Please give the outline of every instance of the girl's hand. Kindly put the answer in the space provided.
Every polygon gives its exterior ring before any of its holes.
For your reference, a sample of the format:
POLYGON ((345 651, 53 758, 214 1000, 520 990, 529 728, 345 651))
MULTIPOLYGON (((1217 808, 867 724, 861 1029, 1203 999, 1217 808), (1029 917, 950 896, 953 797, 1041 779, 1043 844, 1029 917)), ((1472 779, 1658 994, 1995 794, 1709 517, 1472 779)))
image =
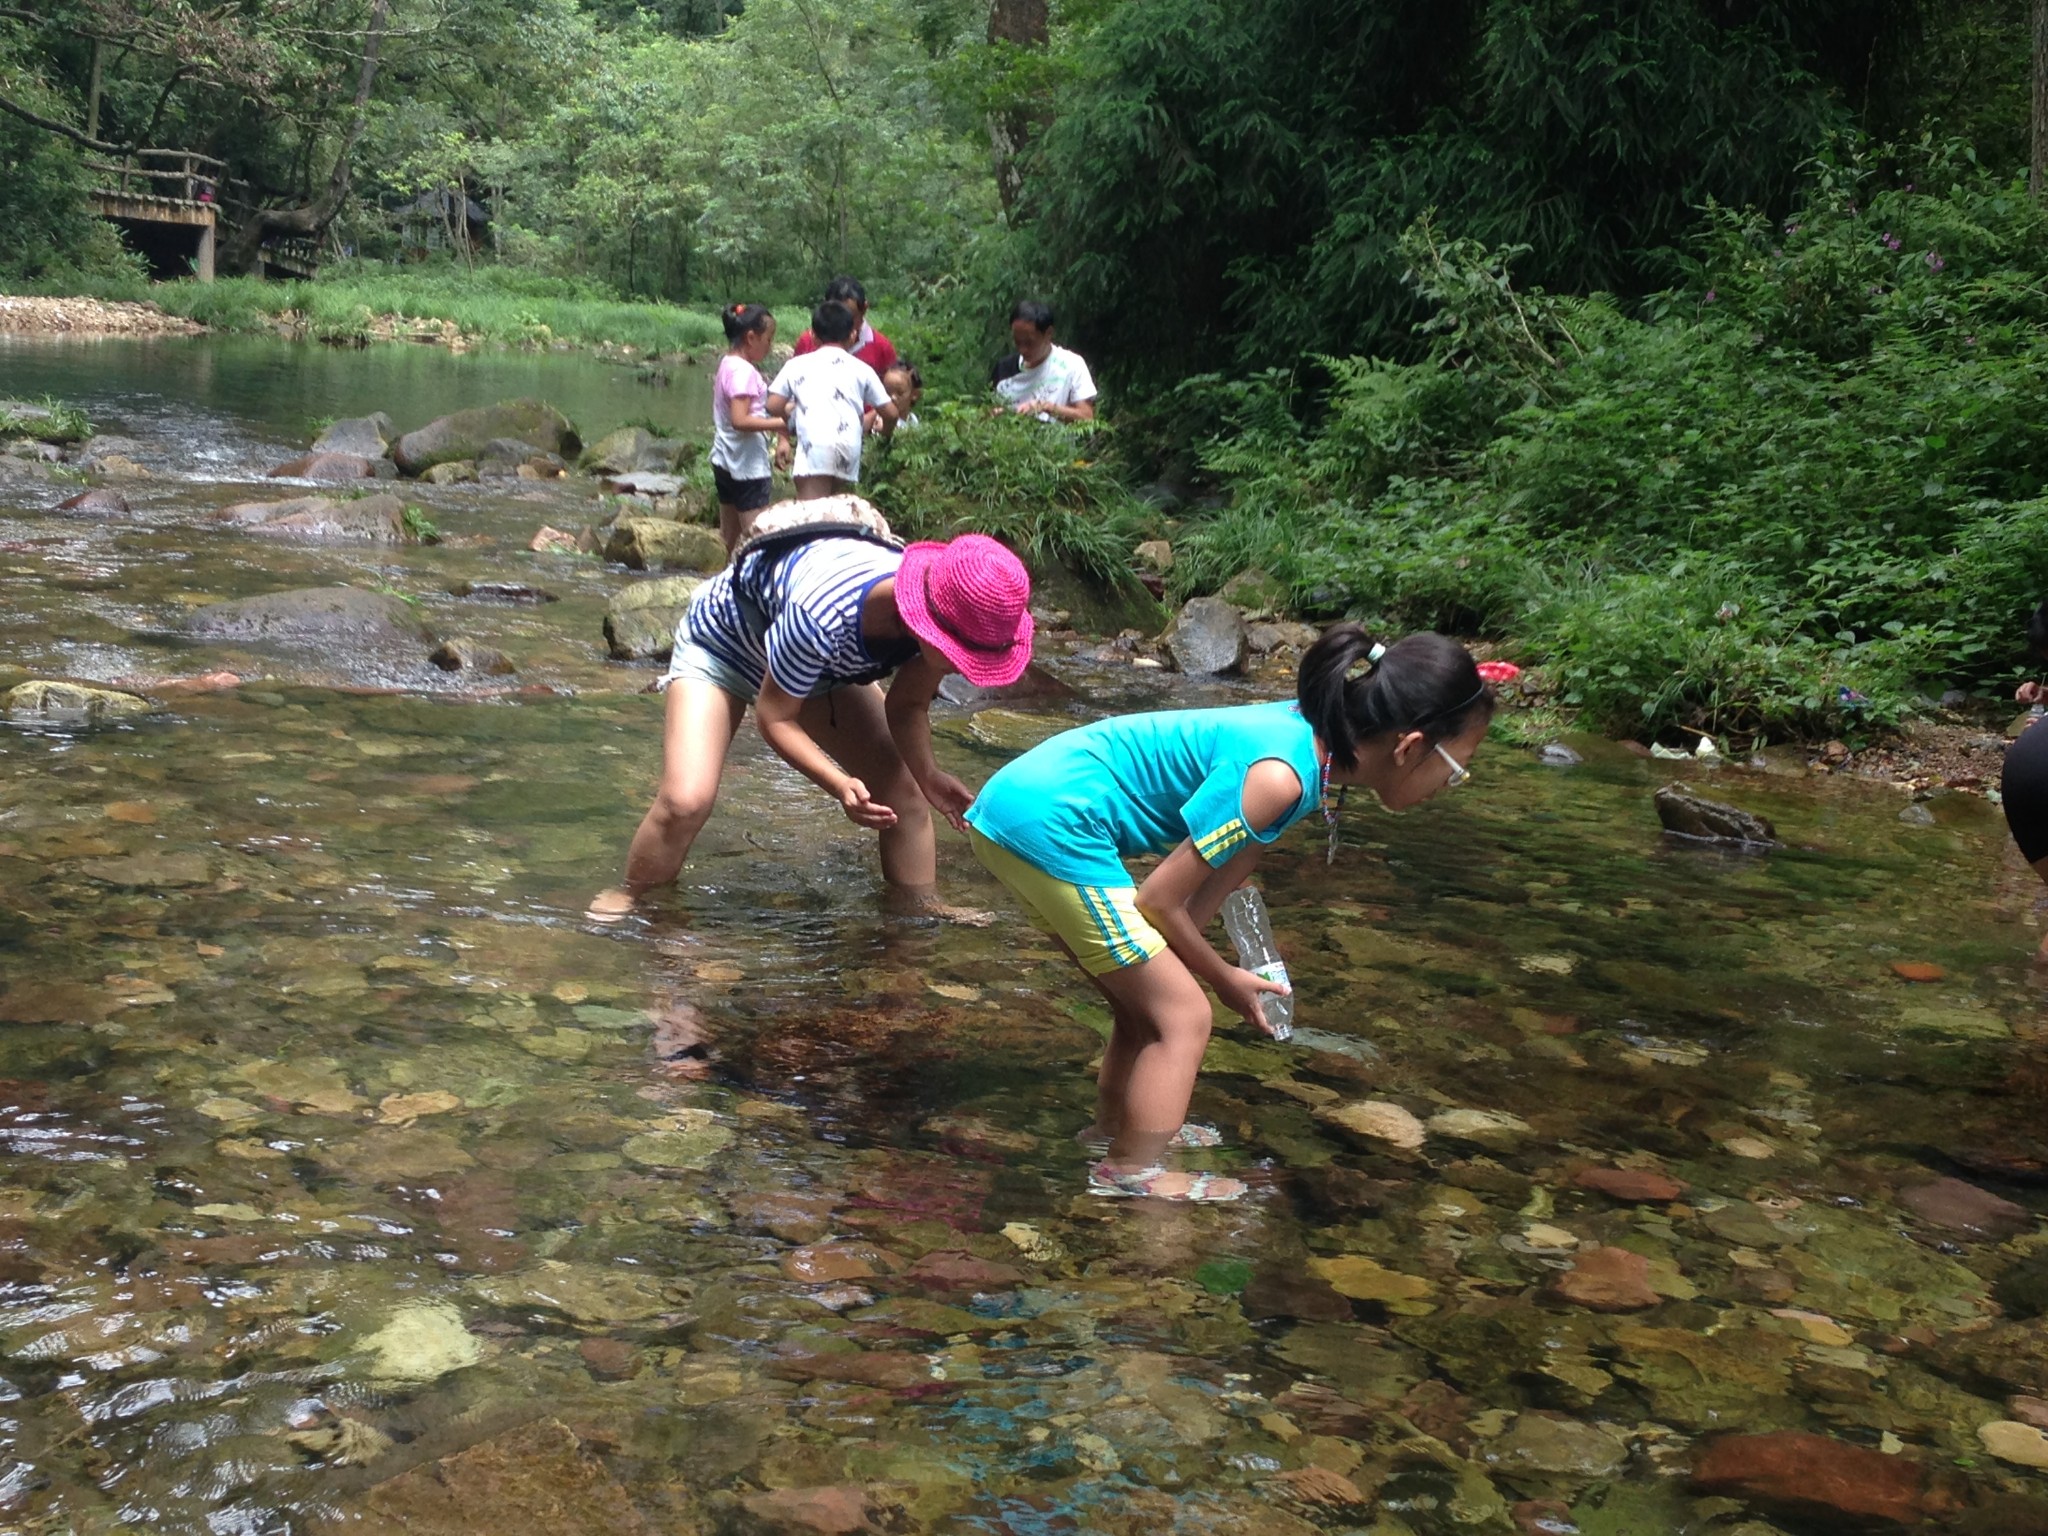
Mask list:
POLYGON ((771 453, 771 461, 773 469, 787 471, 793 462, 794 444, 790 437, 784 435, 777 438, 771 453))
POLYGON ((887 805, 873 799, 864 784, 856 779, 850 779, 840 793, 840 802, 847 817, 858 826, 879 830, 894 826, 897 820, 896 812, 887 805))
POLYGON ((2015 693, 2016 701, 2029 706, 2041 703, 2048 703, 2048 686, 2032 681, 2020 684, 2015 693))
POLYGON ((957 830, 964 834, 968 829, 963 816, 975 798, 974 792, 961 781, 949 774, 939 773, 920 786, 927 801, 957 830))
POLYGON ((1232 967, 1223 983, 1217 989, 1219 997, 1225 1005, 1268 1035, 1274 1033, 1266 1021, 1258 999, 1262 993, 1287 994, 1291 989, 1237 967, 1232 967))

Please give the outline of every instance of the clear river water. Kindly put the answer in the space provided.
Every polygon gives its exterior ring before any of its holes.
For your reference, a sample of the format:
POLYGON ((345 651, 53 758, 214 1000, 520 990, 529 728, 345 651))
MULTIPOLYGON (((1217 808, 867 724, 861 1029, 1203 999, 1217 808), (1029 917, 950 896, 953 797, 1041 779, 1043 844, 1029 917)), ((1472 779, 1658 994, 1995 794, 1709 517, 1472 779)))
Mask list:
MULTIPOLYGON (((593 929, 582 906, 612 876, 659 767, 653 672, 606 660, 600 616, 633 573, 525 548, 534 528, 596 521, 591 481, 406 488, 448 535, 432 548, 291 547, 204 523, 306 443, 315 420, 385 408, 401 426, 512 394, 551 398, 591 436, 636 416, 701 434, 701 369, 661 390, 592 360, 210 340, 0 343, 0 394, 78 402, 145 467, 124 520, 80 520, 52 510, 81 483, 19 468, 0 475, 0 668, 138 685, 226 668, 244 680, 114 725, 0 724, 0 1527, 78 1533, 898 1531, 1597 1536, 1873 1529, 2048 1531, 2048 1495, 2014 1431, 2047 1393, 2048 1019, 2032 954, 2039 883, 2010 850, 1995 806, 1950 795, 1910 822, 1892 788, 1732 767, 1687 772, 1700 789, 1773 817, 1786 847, 1736 856, 1664 840, 1650 798, 1673 770, 1592 741, 1567 769, 1495 740, 1466 788, 1401 818, 1352 803, 1334 867, 1309 827, 1285 838, 1260 876, 1299 990, 1296 1040, 1277 1046, 1221 1019, 1194 1106, 1226 1144, 1190 1160, 1251 1181, 1245 1202, 1209 1210, 1089 1199, 1080 1147, 1105 1017, 1077 976, 946 833, 940 872, 950 894, 1003 914, 992 929, 949 927, 886 912, 869 842, 744 733, 717 812, 677 890, 631 927, 593 929), (164 639, 172 618, 216 599, 339 580, 402 594, 431 626, 503 649, 520 667, 516 690, 474 688, 410 655, 269 652, 164 639), (1867 1511, 1692 1474, 1719 1436, 1825 1435, 1867 1511), (494 606, 450 591, 486 579, 546 587, 558 602, 494 606), (671 1059, 682 1020, 703 1022, 709 1061, 671 1059)), ((1030 738, 1113 709, 1277 695, 1285 675, 1198 685, 1081 654, 1044 656, 1074 700, 940 711, 941 760, 974 783, 1030 738)))

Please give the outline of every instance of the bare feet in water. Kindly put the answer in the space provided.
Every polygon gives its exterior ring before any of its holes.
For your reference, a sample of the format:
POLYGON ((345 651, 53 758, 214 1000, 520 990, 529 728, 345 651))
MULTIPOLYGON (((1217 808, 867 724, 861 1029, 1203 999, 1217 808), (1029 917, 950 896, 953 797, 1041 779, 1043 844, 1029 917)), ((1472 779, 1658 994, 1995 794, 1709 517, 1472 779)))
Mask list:
POLYGON ((600 892, 592 900, 585 915, 588 920, 607 925, 617 924, 632 912, 635 900, 624 888, 613 887, 600 892))
POLYGON ((693 1080, 706 1078, 710 1071, 708 1039, 701 1014, 691 1004, 677 1001, 671 1003, 656 1023, 652 1044, 658 1071, 668 1077, 693 1080))
POLYGON ((891 887, 885 899, 886 909, 899 915, 929 917, 963 926, 990 927, 996 922, 996 914, 987 910, 958 906, 944 901, 928 888, 891 887))

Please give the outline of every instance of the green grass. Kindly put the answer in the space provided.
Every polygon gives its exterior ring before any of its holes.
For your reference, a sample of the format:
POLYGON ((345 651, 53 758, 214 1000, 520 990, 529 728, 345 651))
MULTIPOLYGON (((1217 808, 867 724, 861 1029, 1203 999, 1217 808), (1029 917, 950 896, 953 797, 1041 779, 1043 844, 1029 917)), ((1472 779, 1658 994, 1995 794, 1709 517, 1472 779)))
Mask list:
POLYGON ((17 405, 33 405, 34 409, 27 411, 12 411, 0 407, 0 437, 26 437, 51 444, 62 445, 82 442, 94 435, 94 428, 84 411, 47 397, 38 402, 13 402, 17 405))
MULTIPOLYGON (((189 279, 154 284, 118 277, 65 284, 65 291, 104 299, 153 302, 167 311, 223 332, 266 332, 295 315, 312 338, 335 342, 366 342, 382 317, 453 322, 466 335, 509 345, 609 345, 649 354, 699 351, 724 345, 722 325, 715 309, 623 300, 595 285, 489 266, 468 272, 426 267, 394 269, 366 263, 338 266, 313 281, 272 282, 235 276, 204 285, 189 279)), ((791 341, 806 322, 799 309, 777 312, 783 338, 791 341)))

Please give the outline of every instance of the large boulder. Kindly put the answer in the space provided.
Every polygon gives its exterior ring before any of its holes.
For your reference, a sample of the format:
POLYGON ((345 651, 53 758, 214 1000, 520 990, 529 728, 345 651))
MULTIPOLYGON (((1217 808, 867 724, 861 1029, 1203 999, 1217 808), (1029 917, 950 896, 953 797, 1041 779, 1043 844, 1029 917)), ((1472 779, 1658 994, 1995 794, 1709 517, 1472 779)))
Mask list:
POLYGON ((205 641, 309 643, 416 642, 434 638, 411 605, 394 595, 345 586, 289 590, 211 604, 185 614, 177 629, 186 636, 205 641))
POLYGON ((1776 846, 1778 842, 1773 824, 1767 819, 1737 807, 1703 797, 1685 783, 1673 783, 1658 790, 1654 798, 1659 819, 1667 832, 1686 838, 1755 848, 1776 846))
POLYGON ((694 455, 699 445, 689 441, 658 437, 643 427, 623 427, 607 435, 583 453, 579 466, 585 473, 606 476, 640 473, 668 474, 694 455))
POLYGON ((1164 636, 1164 645, 1176 670, 1191 675, 1234 674, 1241 671, 1246 661, 1249 643, 1244 615, 1231 604, 1217 597, 1200 597, 1189 600, 1164 636))
POLYGON ((400 544, 405 539, 405 504, 399 497, 386 493, 354 500, 308 497, 273 503, 252 502, 228 506, 216 518, 254 532, 332 543, 400 544))
POLYGON ((726 548, 716 529, 653 518, 624 517, 612 526, 604 552, 606 559, 639 570, 680 570, 712 572, 722 569, 726 562, 726 548))
POLYGON ((152 708, 148 700, 126 692, 56 681, 32 680, 18 684, 1 696, 7 714, 18 717, 34 717, 76 721, 115 718, 146 713, 152 708))
POLYGON ((340 419, 330 424, 312 443, 312 453, 349 454, 373 460, 387 457, 391 446, 398 436, 391 418, 384 412, 376 412, 364 417, 340 419))
POLYGON ((602 624, 611 657, 625 661, 666 661, 672 653, 674 632, 702 578, 691 576, 675 576, 637 583, 616 593, 602 624))
POLYGON ((395 474, 395 469, 385 460, 349 453, 314 451, 276 466, 267 472, 269 478, 290 478, 334 482, 341 482, 377 478, 381 469, 386 475, 395 474))
POLYGON ((391 454, 401 471, 418 476, 439 463, 477 459, 487 445, 498 439, 515 439, 540 452, 573 457, 581 447, 580 439, 564 414, 545 402, 528 399, 463 410, 447 415, 399 438, 391 454))

